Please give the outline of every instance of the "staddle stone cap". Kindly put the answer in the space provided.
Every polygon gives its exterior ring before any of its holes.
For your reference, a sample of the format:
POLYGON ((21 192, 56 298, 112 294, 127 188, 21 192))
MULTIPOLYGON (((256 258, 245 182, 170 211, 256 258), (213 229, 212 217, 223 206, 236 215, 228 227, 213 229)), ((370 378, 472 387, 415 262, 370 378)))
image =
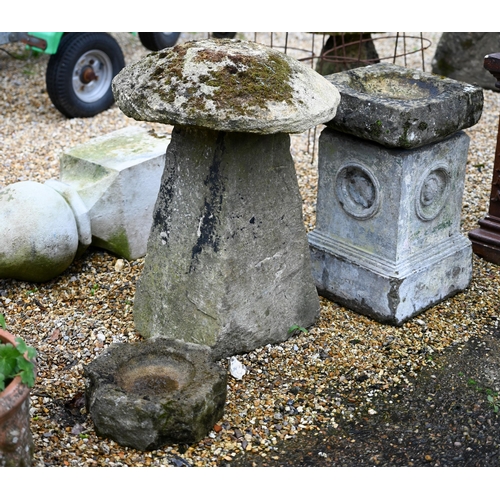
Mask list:
POLYGON ((113 91, 117 105, 128 116, 138 120, 179 125, 197 126, 216 130, 265 134, 300 132, 333 119, 341 96, 336 88, 323 77, 304 64, 276 50, 257 43, 239 40, 207 39, 189 42, 149 54, 141 60, 124 68, 113 80, 113 91))

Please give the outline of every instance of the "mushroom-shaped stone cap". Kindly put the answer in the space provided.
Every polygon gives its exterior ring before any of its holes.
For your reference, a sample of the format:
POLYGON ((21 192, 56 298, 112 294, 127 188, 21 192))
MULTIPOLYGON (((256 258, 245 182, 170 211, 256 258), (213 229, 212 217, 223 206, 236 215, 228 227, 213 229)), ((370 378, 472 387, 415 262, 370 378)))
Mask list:
POLYGON ((335 116, 340 97, 338 90, 322 76, 292 57, 260 44, 241 40, 208 39, 190 42, 150 54, 141 60, 124 68, 113 80, 113 91, 117 105, 126 115, 138 120, 179 125, 198 126, 216 130, 268 134, 281 132, 286 133, 298 133, 330 120, 335 116))

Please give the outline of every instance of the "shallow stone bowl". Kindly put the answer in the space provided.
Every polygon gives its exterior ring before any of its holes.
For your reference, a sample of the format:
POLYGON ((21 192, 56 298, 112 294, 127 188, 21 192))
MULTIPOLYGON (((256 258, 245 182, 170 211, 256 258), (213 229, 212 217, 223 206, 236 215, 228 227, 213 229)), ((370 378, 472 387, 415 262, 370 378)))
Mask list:
POLYGON ((206 436, 216 422, 222 417, 227 392, 227 374, 222 368, 212 361, 210 347, 187 343, 181 341, 159 337, 132 344, 115 344, 87 366, 86 404, 98 435, 112 439, 121 445, 141 450, 151 450, 159 448, 166 444, 183 443, 194 443, 206 436))
POLYGON ((483 105, 483 91, 478 87, 421 71, 390 64, 381 63, 325 76, 340 92, 341 98, 335 117, 326 124, 334 129, 393 148, 411 149, 427 144, 440 141, 460 130, 471 127, 480 119, 483 105))

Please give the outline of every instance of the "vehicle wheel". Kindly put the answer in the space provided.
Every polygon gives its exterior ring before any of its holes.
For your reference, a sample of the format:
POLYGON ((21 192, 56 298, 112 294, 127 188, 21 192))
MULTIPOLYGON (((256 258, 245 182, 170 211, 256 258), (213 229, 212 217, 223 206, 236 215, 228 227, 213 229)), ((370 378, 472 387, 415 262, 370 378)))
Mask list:
POLYGON ((78 32, 64 35, 59 46, 57 53, 50 56, 46 73, 46 81, 47 91, 52 102, 57 109, 68 118, 79 117, 91 117, 109 108, 114 102, 111 84, 113 79, 125 65, 124 57, 121 48, 112 36, 103 32, 78 32))
POLYGON ((147 49, 152 51, 156 51, 161 50, 165 48, 174 46, 176 43, 181 33, 179 32, 154 32, 150 33, 142 32, 138 32, 139 38, 143 46, 147 49))
POLYGON ((228 38, 234 38, 236 34, 236 32, 213 32, 212 35, 213 38, 219 38, 217 39, 228 38))

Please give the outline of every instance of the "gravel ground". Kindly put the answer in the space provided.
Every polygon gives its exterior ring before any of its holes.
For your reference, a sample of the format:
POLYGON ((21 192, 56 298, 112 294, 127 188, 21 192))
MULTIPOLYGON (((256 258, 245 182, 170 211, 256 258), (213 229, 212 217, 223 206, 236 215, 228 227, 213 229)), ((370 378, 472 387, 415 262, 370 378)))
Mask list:
MULTIPOLYGON (((224 417, 204 440, 192 446, 171 446, 145 453, 118 446, 115 442, 97 437, 84 407, 84 366, 113 342, 141 341, 134 328, 132 313, 135 285, 145 260, 126 261, 99 249, 90 249, 58 278, 42 284, 0 279, 0 310, 5 316, 8 329, 36 348, 39 354, 39 375, 31 397, 32 428, 35 442, 34 467, 129 466, 270 466, 499 465, 500 441, 497 392, 500 388, 500 327, 498 321, 500 268, 474 256, 472 284, 466 291, 435 306, 399 327, 383 325, 322 298, 320 318, 315 326, 279 345, 267 346, 237 357, 249 370, 241 381, 230 377, 224 417)), ((21 46, 8 46, 8 50, 20 59, 0 51, 0 91, 3 117, 0 127, 0 188, 23 179, 41 182, 58 176, 58 159, 63 151, 98 136, 136 123, 115 107, 91 119, 65 119, 53 108, 45 89, 46 55, 26 57, 21 46)), ((466 132, 471 136, 461 226, 464 235, 487 213, 499 111, 499 94, 485 90, 485 106, 480 122, 466 132)), ((307 230, 314 228, 317 174, 314 133, 292 136, 292 148, 304 205, 304 219, 307 230)), ((115 32, 129 64, 147 53, 135 36, 115 32)), ((310 48, 311 35, 293 33, 288 43, 310 48)), ((435 45, 424 52, 427 71, 439 33, 424 33, 435 45)), ((409 66, 421 67, 420 53, 406 61, 409 66)), ((171 128, 154 125, 156 132, 168 133, 171 128)), ((189 33, 183 39, 208 35, 189 33)), ((393 39, 380 42, 395 45, 393 39)), ((279 36, 271 41, 279 46, 279 36)))

